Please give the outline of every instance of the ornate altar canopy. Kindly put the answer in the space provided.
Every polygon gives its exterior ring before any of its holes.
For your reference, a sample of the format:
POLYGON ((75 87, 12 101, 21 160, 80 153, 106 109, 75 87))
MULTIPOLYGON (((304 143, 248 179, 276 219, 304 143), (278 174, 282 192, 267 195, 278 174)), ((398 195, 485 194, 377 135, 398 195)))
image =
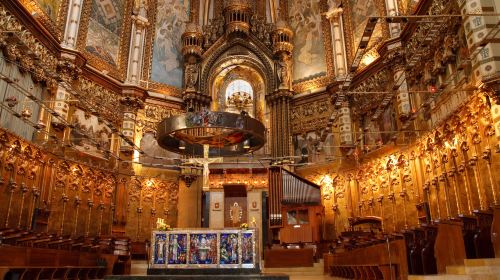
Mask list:
POLYGON ((149 267, 152 269, 168 269, 173 268, 177 269, 216 268, 249 269, 259 269, 258 239, 256 229, 250 229, 246 230, 240 229, 176 229, 171 231, 153 231, 150 253, 150 260, 149 267))

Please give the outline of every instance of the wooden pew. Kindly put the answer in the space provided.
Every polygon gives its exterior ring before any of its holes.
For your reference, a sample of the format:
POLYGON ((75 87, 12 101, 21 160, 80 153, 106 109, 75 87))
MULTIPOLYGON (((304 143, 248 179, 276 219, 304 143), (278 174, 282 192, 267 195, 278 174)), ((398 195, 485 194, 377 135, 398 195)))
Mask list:
POLYGON ((389 242, 389 251, 387 243, 381 243, 353 249, 348 251, 329 254, 324 254, 325 267, 329 268, 324 273, 334 272, 338 275, 331 275, 333 276, 358 279, 406 279, 408 276, 408 271, 406 249, 406 244, 402 237, 397 237, 389 242))
MULTIPOLYGON (((23 247, 17 246, 0 245, 0 262, 4 272, 15 268, 30 275, 42 275, 42 278, 49 277, 56 274, 60 275, 65 273, 64 267, 96 267, 100 267, 99 273, 93 272, 96 275, 111 274, 117 258, 117 256, 87 252, 78 252, 67 250, 52 249, 23 247), (106 266, 99 265, 98 260, 107 259, 106 266), (62 268, 58 270, 54 270, 54 268, 62 268)), ((86 269, 90 271, 77 272, 67 271, 68 273, 77 274, 86 274, 91 273, 90 269, 86 269)))
POLYGON ((44 266, 39 267, 31 266, 8 267, 0 266, 0 279, 34 280, 65 279, 103 279, 105 268, 98 266, 76 266, 54 267, 48 267, 44 266))

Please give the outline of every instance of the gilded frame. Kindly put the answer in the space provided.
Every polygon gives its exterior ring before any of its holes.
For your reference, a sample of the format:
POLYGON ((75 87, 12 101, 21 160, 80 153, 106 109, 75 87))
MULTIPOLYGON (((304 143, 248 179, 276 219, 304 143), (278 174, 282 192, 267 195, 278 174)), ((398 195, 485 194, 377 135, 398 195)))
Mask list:
POLYGON ((34 18, 36 18, 57 40, 61 41, 63 36, 67 18, 68 10, 69 0, 62 0, 59 9, 57 13, 57 18, 55 23, 40 6, 36 0, 20 0, 19 2, 31 12, 34 18))
POLYGON ((121 31, 118 58, 118 67, 115 67, 89 52, 85 48, 87 39, 92 3, 93 1, 89 0, 84 2, 80 22, 80 27, 77 40, 77 48, 84 56, 87 60, 87 63, 92 66, 101 71, 107 71, 108 75, 119 80, 124 81, 126 77, 127 72, 130 43, 132 22, 132 18, 131 16, 134 3, 134 0, 126 0, 124 13, 123 14, 123 27, 121 31))

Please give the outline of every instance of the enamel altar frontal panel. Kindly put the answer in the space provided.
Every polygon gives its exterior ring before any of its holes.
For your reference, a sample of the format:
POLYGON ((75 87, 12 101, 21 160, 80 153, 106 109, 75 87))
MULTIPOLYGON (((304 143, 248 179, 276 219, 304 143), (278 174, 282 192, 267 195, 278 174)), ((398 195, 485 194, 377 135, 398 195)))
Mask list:
POLYGON ((152 245, 150 251, 150 267, 156 269, 169 268, 258 268, 258 252, 256 230, 252 229, 245 230, 235 229, 207 230, 208 229, 178 229, 171 231, 153 231, 152 236, 152 245))

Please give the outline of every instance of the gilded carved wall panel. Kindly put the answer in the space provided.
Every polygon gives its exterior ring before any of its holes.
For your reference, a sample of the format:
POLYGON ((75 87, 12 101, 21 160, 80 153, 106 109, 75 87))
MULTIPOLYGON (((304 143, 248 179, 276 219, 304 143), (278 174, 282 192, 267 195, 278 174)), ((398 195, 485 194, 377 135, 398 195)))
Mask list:
POLYGON ((440 125, 408 146, 402 147, 395 147, 386 152, 360 162, 354 167, 334 168, 330 170, 299 169, 298 173, 322 186, 322 196, 326 211, 327 228, 334 228, 328 234, 336 234, 349 229, 348 217, 352 214, 356 217, 363 216, 377 216, 382 217, 384 229, 388 231, 400 230, 418 225, 426 215, 421 208, 423 202, 429 202, 431 219, 442 219, 459 214, 469 215, 473 209, 485 209, 500 199, 497 189, 500 180, 489 173, 498 166, 499 155, 491 150, 499 144, 494 132, 495 122, 492 113, 492 108, 484 92, 476 92, 469 102, 440 125))
POLYGON ((64 31, 68 9, 68 0, 22 0, 20 1, 32 14, 32 16, 36 18, 53 36, 59 40, 61 40, 62 34, 64 31))
POLYGON ((177 224, 177 206, 179 187, 176 177, 169 180, 165 180, 136 177, 132 177, 128 184, 127 191, 127 224, 125 228, 126 235, 137 241, 142 241, 150 238, 151 231, 156 228, 156 220, 160 218, 165 220, 165 223, 173 227, 177 224))

